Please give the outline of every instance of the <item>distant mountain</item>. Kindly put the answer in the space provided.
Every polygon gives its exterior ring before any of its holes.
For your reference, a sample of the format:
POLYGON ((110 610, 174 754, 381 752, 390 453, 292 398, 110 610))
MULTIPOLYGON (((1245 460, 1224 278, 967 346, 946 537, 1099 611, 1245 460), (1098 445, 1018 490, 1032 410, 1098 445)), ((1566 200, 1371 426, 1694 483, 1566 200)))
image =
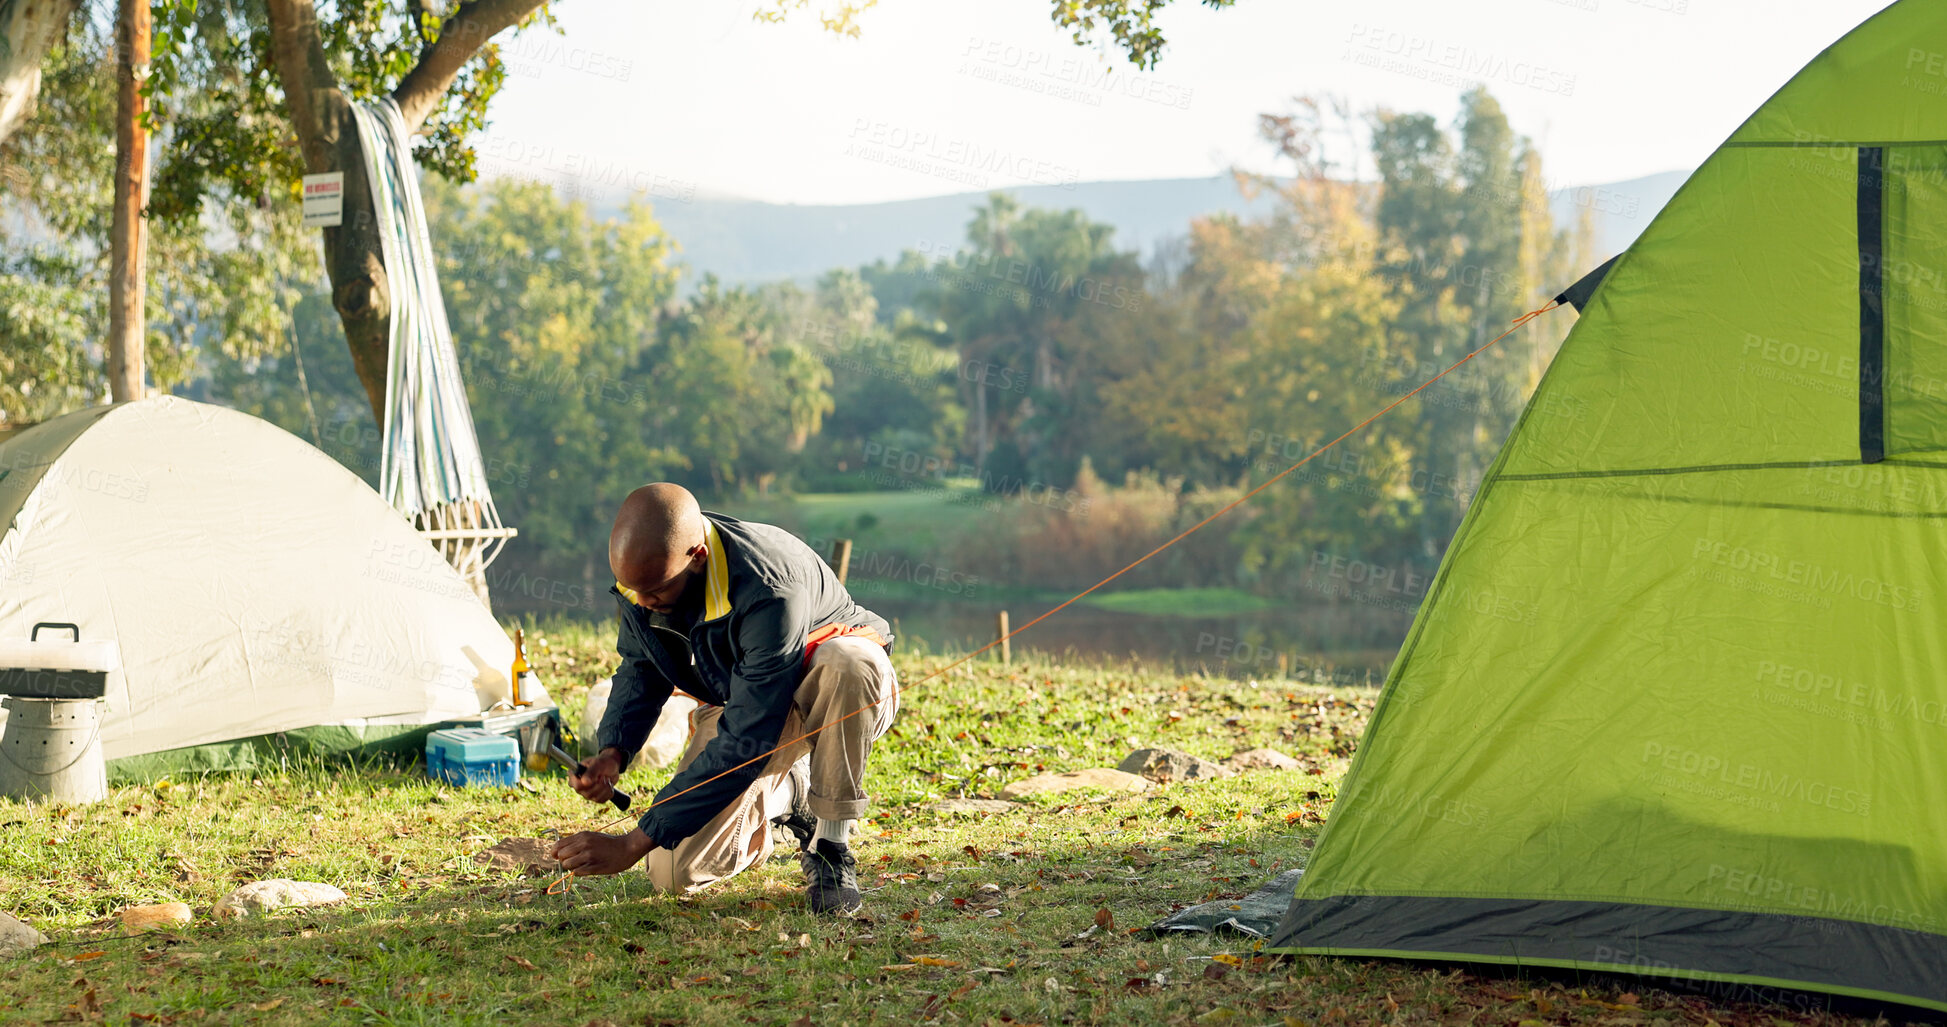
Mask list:
MULTIPOLYGON (((809 281, 826 270, 894 259, 906 249, 945 254, 960 246, 973 211, 986 201, 982 191, 919 199, 856 205, 793 205, 697 195, 689 200, 654 198, 657 218, 681 247, 678 258, 689 265, 691 286, 707 271, 732 284, 785 280, 809 281)), ((1115 225, 1117 245, 1150 254, 1158 243, 1184 236, 1192 219, 1225 211, 1243 216, 1261 213, 1269 206, 1266 198, 1245 199, 1230 176, 1198 178, 1089 182, 1066 186, 1032 186, 1008 190, 1024 205, 1083 210, 1091 219, 1115 225)), ((1586 208, 1591 216, 1599 259, 1626 248, 1689 174, 1673 171, 1626 181, 1560 189, 1551 194, 1551 207, 1559 224, 1572 224, 1586 208)), ((601 214, 620 207, 621 199, 590 204, 601 214)))
MULTIPOLYGON (((695 278, 708 271, 733 284, 787 279, 808 280, 834 267, 850 267, 896 257, 908 248, 945 255, 961 246, 974 210, 986 202, 986 192, 969 192, 928 198, 859 205, 796 205, 701 197, 686 202, 652 198, 658 220, 680 245, 679 259, 688 264, 695 278)), ((1007 190, 1026 206, 1082 209, 1091 219, 1116 225, 1116 245, 1149 253, 1159 241, 1185 235, 1192 219, 1223 211, 1250 213, 1266 209, 1268 200, 1245 201, 1229 176, 1208 178, 1078 183, 1072 186, 1033 186, 1007 190)))
POLYGON ((1643 230, 1689 176, 1689 171, 1668 171, 1644 177, 1611 183, 1560 189, 1551 193, 1551 210, 1558 225, 1574 225, 1585 209, 1591 213, 1596 261, 1604 260, 1626 248, 1643 230))
MULTIPOLYGON (((681 247, 678 257, 691 268, 685 284, 692 286, 708 271, 734 285, 788 279, 809 281, 827 270, 895 259, 906 248, 944 254, 960 246, 974 209, 986 203, 984 191, 861 205, 788 205, 698 194, 690 199, 653 198, 657 218, 681 247)), ((1225 211, 1243 216, 1263 213, 1269 202, 1262 197, 1247 202, 1229 176, 1196 178, 1093 182, 1064 186, 1035 186, 1006 190, 1027 206, 1082 209, 1091 219, 1116 225, 1116 245, 1150 254, 1158 243, 1184 236, 1192 219, 1225 211)), ((1585 209, 1591 214, 1598 261, 1627 247, 1688 177, 1687 171, 1671 171, 1625 181, 1559 189, 1551 193, 1551 208, 1558 224, 1573 224, 1585 209)), ((0 239, 23 245, 49 244, 56 239, 17 209, 0 210, 0 239)), ((613 216, 624 201, 619 197, 589 199, 597 216, 613 216)))

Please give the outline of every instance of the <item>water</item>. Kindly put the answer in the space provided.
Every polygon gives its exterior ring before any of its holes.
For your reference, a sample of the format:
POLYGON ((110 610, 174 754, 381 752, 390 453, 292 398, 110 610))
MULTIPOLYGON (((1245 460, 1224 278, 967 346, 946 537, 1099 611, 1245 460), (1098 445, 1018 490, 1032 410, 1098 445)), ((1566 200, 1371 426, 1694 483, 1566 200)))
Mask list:
MULTIPOLYGON (((1012 647, 1073 656, 1085 660, 1136 660, 1149 665, 1237 678, 1271 678, 1283 672, 1296 679, 1379 684, 1410 624, 1411 614, 1353 604, 1295 604, 1263 611, 1217 617, 1164 615, 1110 611, 1078 603, 1013 637, 1012 647)), ((897 618, 899 632, 938 648, 971 649, 995 640, 997 612, 1006 608, 1016 629, 1053 607, 1052 603, 1011 603, 860 596, 862 602, 889 620, 897 618)))

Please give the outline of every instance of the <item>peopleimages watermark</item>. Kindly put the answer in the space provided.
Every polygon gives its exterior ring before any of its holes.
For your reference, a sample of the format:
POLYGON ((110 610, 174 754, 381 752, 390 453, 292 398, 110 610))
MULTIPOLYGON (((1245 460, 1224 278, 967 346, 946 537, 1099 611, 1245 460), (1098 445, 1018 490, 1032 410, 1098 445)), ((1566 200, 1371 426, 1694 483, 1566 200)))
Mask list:
POLYGON ((1502 179, 1485 178, 1468 187, 1462 194, 1463 198, 1493 205, 1523 209, 1536 213, 1551 213, 1558 198, 1573 206, 1587 208, 1593 212, 1621 218, 1634 219, 1641 210, 1642 198, 1639 194, 1625 193, 1606 186, 1564 184, 1559 178, 1552 184, 1544 183, 1531 193, 1520 178, 1502 179))
POLYGON ((538 32, 518 33, 508 44, 501 45, 500 56, 510 77, 541 77, 549 66, 620 82, 627 82, 632 74, 634 59, 584 47, 570 45, 560 37, 538 32))
POLYGON ((1684 791, 1775 813, 1781 810, 1778 798, 1863 817, 1871 816, 1872 796, 1869 792, 1830 783, 1672 743, 1653 741, 1645 742, 1641 758, 1657 777, 1684 791))
POLYGON ((373 580, 414 590, 441 598, 458 600, 476 598, 472 588, 454 572, 441 553, 429 542, 416 536, 389 542, 374 536, 368 549, 364 576, 373 580))
POLYGON ((1830 1000, 1804 991, 1722 980, 1693 969, 1631 951, 1598 944, 1591 949, 1591 959, 1597 964, 1608 967, 1618 967, 1629 973, 1664 977, 1685 982, 1686 990, 1698 992, 1708 998, 1793 1007, 1806 1011, 1830 1006, 1830 1000))
POLYGON ((1023 502, 1044 506, 1079 515, 1086 515, 1091 499, 1074 490, 1005 475, 995 475, 972 464, 907 448, 869 441, 862 444, 862 462, 864 469, 893 472, 906 479, 925 478, 944 483, 953 479, 976 480, 980 486, 979 494, 1015 495, 1023 502))
POLYGON ((696 183, 591 152, 559 149, 551 144, 532 143, 516 137, 488 135, 481 140, 481 168, 503 177, 527 178, 552 185, 571 195, 587 195, 596 187, 616 188, 683 203, 693 202, 697 189, 696 183))
POLYGON ((882 120, 862 117, 855 119, 844 155, 979 187, 988 185, 988 174, 998 174, 1029 183, 1072 189, 1078 184, 1080 170, 1004 148, 882 120))
POLYGON ((956 360, 955 354, 924 342, 891 338, 881 334, 845 334, 827 322, 807 320, 800 327, 801 338, 824 345, 821 355, 832 371, 859 374, 912 386, 935 382, 951 370, 963 381, 1024 395, 1030 386, 1027 372, 1003 364, 972 358, 956 360))
POLYGON ((558 607, 591 611, 595 606, 595 596, 606 593, 606 587, 583 581, 572 581, 498 567, 489 567, 484 575, 490 595, 499 600, 518 598, 558 607))
POLYGON ((1342 669, 1316 655, 1294 650, 1283 650, 1233 636, 1207 632, 1199 632, 1193 655, 1202 657, 1207 654, 1221 666, 1245 670, 1252 670, 1274 664, 1280 675, 1294 681, 1307 682, 1323 685, 1342 685, 1371 684, 1371 672, 1354 669, 1342 669))
MULTIPOLYGON (((1045 267, 1037 262, 1009 256, 971 251, 958 244, 919 239, 914 251, 934 261, 920 275, 945 286, 988 294, 1003 294, 1006 289, 987 287, 974 276, 982 276, 995 285, 1014 286, 1048 297, 1065 297, 1115 310, 1140 311, 1143 300, 1142 288, 1117 280, 1102 280, 1089 275, 1045 267), (954 268, 960 275, 944 276, 939 270, 942 264, 954 268)), ((1051 305, 1037 297, 1032 304, 1044 308, 1051 305)))
MULTIPOLYGON (((1745 333, 1740 351, 1744 357, 1781 368, 1787 372, 1803 372, 1796 379, 1786 375, 1775 376, 1780 380, 1837 395, 1855 395, 1862 384, 1877 384, 1901 394, 1935 401, 1947 399, 1947 378, 1920 373, 1910 368, 1878 368, 1862 376, 1856 347, 1849 353, 1840 349, 1745 333)), ((1936 270, 1907 265, 1915 276, 1914 281, 1932 283, 1924 286, 1947 297, 1947 287, 1936 270)))
MULTIPOLYGON (((915 559, 903 553, 855 549, 851 552, 846 587, 854 596, 887 592, 886 585, 893 582, 907 582, 962 598, 977 598, 981 578, 929 560, 915 559)), ((814 537, 806 539, 807 544, 819 552, 830 551, 832 539, 814 537)))
POLYGON ((1355 24, 1348 38, 1346 60, 1364 66, 1408 76, 1441 85, 1463 87, 1490 80, 1562 96, 1574 95, 1576 75, 1541 64, 1385 27, 1355 24))
POLYGON ((1464 827, 1490 824, 1493 820, 1492 809, 1461 795, 1451 795, 1434 792, 1419 794, 1408 793, 1396 786, 1388 785, 1364 800, 1381 809, 1412 809, 1425 818, 1464 827))
POLYGON ((1047 51, 972 35, 964 48, 960 74, 1090 106, 1100 106, 1105 95, 1117 94, 1144 102, 1181 110, 1189 110, 1195 90, 1151 75, 1117 69, 1112 63, 1090 63, 1067 51, 1047 51))
POLYGON ((1312 555, 1309 571, 1301 587, 1332 599, 1347 600, 1390 609, 1410 614, 1418 609, 1430 583, 1428 576, 1411 568, 1397 568, 1316 550, 1312 555))
POLYGON ((1386 450, 1376 454, 1350 443, 1318 451, 1318 442, 1308 437, 1251 429, 1246 434, 1243 453, 1248 469, 1265 473, 1282 473, 1303 459, 1305 464, 1286 478, 1289 485, 1316 484, 1328 490, 1380 500, 1401 499, 1405 494, 1451 498, 1463 506, 1471 502, 1479 486, 1479 474, 1461 475, 1398 465, 1399 456, 1386 450))
POLYGON ((518 360, 509 355, 471 352, 461 361, 466 380, 480 388, 511 397, 577 397, 587 402, 627 406, 647 406, 651 391, 645 384, 599 372, 579 370, 563 363, 518 360))
POLYGON ((1758 698, 1771 704, 1881 729, 1893 727, 1892 716, 1936 727, 1947 726, 1947 700, 1889 691, 1873 684, 1816 669, 1767 659, 1757 663, 1755 679, 1760 687, 1758 698))
POLYGON ((10 462, 0 462, 0 478, 12 473, 21 473, 25 476, 38 472, 39 479, 35 487, 48 495, 58 494, 60 490, 94 493, 108 498, 137 503, 146 503, 150 488, 148 480, 139 474, 114 472, 97 466, 85 465, 74 459, 65 460, 57 458, 47 460, 18 458, 10 462))
POLYGON ((252 658, 267 667, 280 666, 330 678, 334 684, 377 690, 410 687, 472 689, 472 675, 464 668, 447 662, 406 652, 356 637, 332 635, 303 626, 280 623, 254 631, 251 635, 252 658))
POLYGON ((1792 558, 1761 549, 1704 537, 1695 538, 1691 556, 1716 570, 1705 579, 1751 591, 1756 591, 1792 601, 1828 606, 1832 597, 1844 597, 1901 610, 1918 609, 1926 594, 1920 588, 1792 558))
POLYGON ((1828 917, 1914 931, 1937 931, 1938 920, 1929 915, 1799 882, 1760 870, 1713 863, 1706 869, 1706 887, 1745 899, 1757 900, 1766 908, 1784 906, 1828 917))

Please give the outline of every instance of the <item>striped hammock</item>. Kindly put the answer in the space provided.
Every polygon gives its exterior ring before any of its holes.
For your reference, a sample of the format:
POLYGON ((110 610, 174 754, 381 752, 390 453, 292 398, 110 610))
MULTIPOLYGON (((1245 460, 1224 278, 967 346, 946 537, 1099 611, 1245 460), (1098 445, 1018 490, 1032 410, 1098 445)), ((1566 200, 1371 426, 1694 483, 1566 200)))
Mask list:
POLYGON ((408 133, 396 103, 388 97, 372 104, 353 105, 382 244, 382 256, 390 287, 390 327, 379 490, 386 501, 413 523, 472 584, 485 600, 484 570, 514 531, 504 526, 494 505, 439 286, 408 133))

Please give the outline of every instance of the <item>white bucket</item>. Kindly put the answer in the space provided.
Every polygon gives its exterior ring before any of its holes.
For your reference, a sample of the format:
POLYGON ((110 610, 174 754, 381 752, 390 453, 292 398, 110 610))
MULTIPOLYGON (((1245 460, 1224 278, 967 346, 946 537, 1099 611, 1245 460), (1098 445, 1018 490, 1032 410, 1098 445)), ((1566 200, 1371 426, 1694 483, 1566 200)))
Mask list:
POLYGON ((0 796, 21 799, 82 803, 100 801, 108 795, 100 733, 102 724, 99 700, 59 700, 6 697, 3 702, 8 714, 0 739, 0 796))

